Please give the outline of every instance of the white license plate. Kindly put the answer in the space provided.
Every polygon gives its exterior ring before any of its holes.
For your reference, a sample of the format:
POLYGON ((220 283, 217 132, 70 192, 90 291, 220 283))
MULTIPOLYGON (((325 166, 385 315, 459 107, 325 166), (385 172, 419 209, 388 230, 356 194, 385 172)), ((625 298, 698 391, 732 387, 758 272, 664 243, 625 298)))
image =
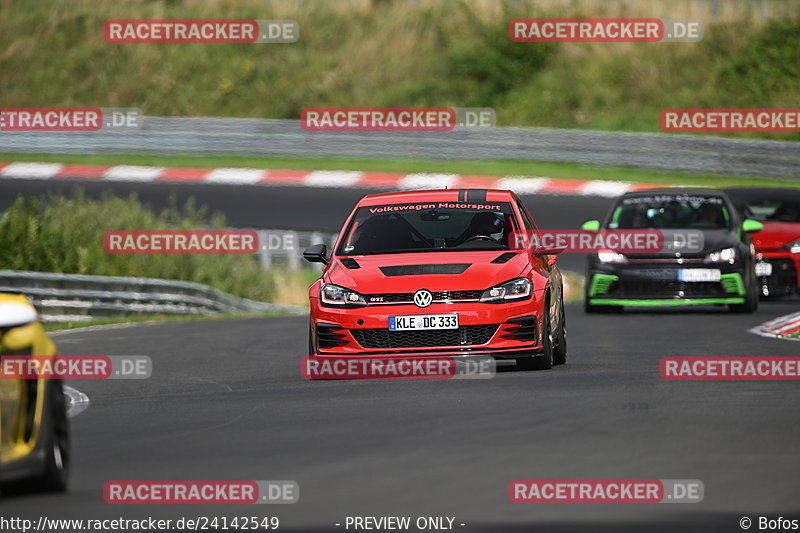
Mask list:
POLYGON ((678 280, 684 282, 711 282, 720 281, 721 277, 721 271, 718 269, 680 269, 678 272, 678 280))
POLYGON ((772 272, 772 267, 771 263, 760 262, 755 264, 755 270, 756 276, 771 276, 772 272))
POLYGON ((427 330, 458 329, 458 314, 452 314, 413 315, 395 316, 389 316, 389 331, 427 330))

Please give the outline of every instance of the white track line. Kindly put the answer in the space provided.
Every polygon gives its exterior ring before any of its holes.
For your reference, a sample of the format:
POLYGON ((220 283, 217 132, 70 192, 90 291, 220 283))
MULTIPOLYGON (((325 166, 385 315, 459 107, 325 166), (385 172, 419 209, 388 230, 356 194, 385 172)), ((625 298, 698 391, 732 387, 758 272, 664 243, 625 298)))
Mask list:
POLYGON ((206 179, 201 182, 204 183, 233 184, 256 184, 260 182, 267 176, 267 170, 239 168, 217 168, 210 172, 206 179))
POLYGON ((307 175, 303 181, 304 185, 314 187, 324 187, 347 188, 355 186, 358 182, 363 174, 363 172, 357 171, 312 171, 307 175))
POLYGON ((441 189, 446 187, 450 188, 454 188, 460 176, 456 174, 437 174, 416 173, 409 174, 400 179, 397 188, 401 190, 441 189))
POLYGON ((103 180, 114 181, 147 182, 156 180, 166 169, 164 167, 142 166, 120 165, 109 168, 103 175, 103 180))
POLYGON ((147 326, 160 324, 173 323, 178 321, 153 320, 151 321, 146 321, 130 323, 122 323, 87 326, 49 332, 49 336, 60 336, 75 333, 91 332, 118 329, 123 329, 142 326, 147 326))
POLYGON ((58 163, 34 163, 16 162, 8 165, 0 171, 0 175, 7 178, 28 179, 47 179, 58 175, 63 167, 63 165, 58 163))
POLYGON ((579 189, 579 195, 585 195, 609 197, 614 198, 628 191, 633 184, 628 182, 596 180, 591 180, 579 189))
POLYGON ((545 177, 523 177, 509 176, 496 181, 492 188, 501 189, 508 189, 513 191, 518 194, 530 194, 537 193, 543 189, 550 181, 550 179, 545 177))

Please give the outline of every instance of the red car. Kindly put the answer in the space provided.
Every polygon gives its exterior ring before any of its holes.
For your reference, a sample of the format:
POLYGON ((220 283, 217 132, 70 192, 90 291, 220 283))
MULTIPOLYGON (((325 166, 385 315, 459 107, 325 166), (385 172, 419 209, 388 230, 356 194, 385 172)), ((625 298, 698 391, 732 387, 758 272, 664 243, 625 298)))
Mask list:
POLYGON ((528 211, 511 190, 457 189, 374 194, 364 197, 349 216, 330 256, 324 244, 314 245, 303 252, 308 261, 327 264, 320 279, 309 288, 310 310, 309 350, 311 357, 430 355, 465 356, 492 356, 497 359, 514 359, 519 369, 546 369, 566 361, 566 322, 562 296, 563 280, 554 255, 525 246, 516 235, 538 231, 528 211))
POLYGON ((759 280, 760 291, 763 296, 786 296, 800 291, 800 189, 784 188, 732 188, 725 190, 742 216, 762 222, 764 228, 753 235, 753 243, 757 252, 756 274, 759 280))

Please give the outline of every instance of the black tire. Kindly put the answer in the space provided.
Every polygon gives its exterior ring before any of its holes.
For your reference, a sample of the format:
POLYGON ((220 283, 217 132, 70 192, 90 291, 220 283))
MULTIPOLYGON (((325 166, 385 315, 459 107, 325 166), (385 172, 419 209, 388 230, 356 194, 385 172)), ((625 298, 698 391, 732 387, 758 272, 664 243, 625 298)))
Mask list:
POLYGON ((729 310, 734 313, 752 314, 758 309, 759 299, 759 292, 758 287, 751 277, 751 282, 748 284, 745 297, 745 302, 742 304, 733 304, 729 305, 729 310))
POLYGON ((51 421, 45 436, 44 447, 46 451, 44 470, 39 479, 32 485, 42 492, 65 492, 68 486, 70 459, 70 444, 66 402, 61 381, 53 380, 50 384, 49 412, 51 421))
POLYGON ((525 371, 534 370, 544 370, 551 369, 553 365, 553 350, 552 341, 550 337, 549 314, 549 302, 545 300, 544 307, 543 327, 542 336, 542 354, 538 356, 516 358, 517 369, 525 371))
POLYGON ((308 336, 308 355, 311 356, 315 354, 315 345, 313 335, 313 321, 310 317, 309 321, 308 336))
POLYGON ((566 363, 567 357, 567 340, 566 319, 566 315, 562 303, 560 325, 555 347, 553 351, 553 363, 556 365, 561 365, 566 363))
MULTIPOLYGON (((309 321, 308 338, 308 356, 313 358, 316 354, 316 344, 314 338, 313 325, 313 321, 310 317, 309 321)), ((313 376, 308 376, 307 380, 313 381, 317 381, 321 379, 321 378, 313 376)))

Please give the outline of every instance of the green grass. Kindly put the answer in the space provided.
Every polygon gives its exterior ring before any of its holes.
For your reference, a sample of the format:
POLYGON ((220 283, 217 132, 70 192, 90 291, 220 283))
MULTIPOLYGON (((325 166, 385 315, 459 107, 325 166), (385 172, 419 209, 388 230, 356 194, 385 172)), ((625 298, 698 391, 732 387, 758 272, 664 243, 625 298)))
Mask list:
POLYGON ((205 320, 224 319, 261 318, 263 317, 284 316, 288 313, 280 312, 269 312, 267 313, 222 313, 210 315, 157 315, 94 319, 83 321, 57 322, 43 324, 45 330, 49 332, 61 331, 82 328, 101 326, 136 323, 151 323, 174 322, 205 320))
MULTIPOLYGON (((657 132, 659 112, 666 107, 795 107, 800 88, 800 21, 795 1, 770 0, 767 16, 755 16, 755 0, 737 13, 728 13, 731 2, 721 2, 725 16, 716 20, 697 12, 698 2, 600 2, 512 0, 489 3, 466 0, 374 2, 380 7, 368 8, 339 0, 292 1, 264 0, 156 0, 0 0, 0 91, 3 106, 68 106, 137 107, 150 116, 208 116, 297 118, 303 108, 313 106, 421 106, 494 107, 500 126, 541 126, 657 132), (514 43, 507 36, 507 21, 517 17, 621 16, 689 17, 705 19, 705 37, 697 43, 514 43), (300 40, 293 44, 106 44, 101 30, 106 19, 172 19, 205 18, 296 19, 300 26, 300 40)), ((726 134, 736 136, 800 140, 797 133, 726 134)))
POLYGON ((565 301, 570 303, 583 301, 585 282, 585 276, 577 272, 561 270, 565 284, 568 284, 570 288, 570 294, 565 299, 565 301))
POLYGON ((64 155, 0 154, 0 161, 49 162, 106 165, 128 164, 133 165, 204 168, 229 167, 275 169, 328 170, 349 170, 406 173, 424 172, 433 173, 455 173, 465 175, 508 176, 537 176, 566 179, 625 181, 669 185, 689 185, 709 187, 754 186, 800 187, 799 180, 752 176, 732 176, 670 172, 628 167, 607 167, 584 165, 572 163, 554 163, 525 160, 491 160, 469 161, 401 159, 294 158, 221 156, 82 155, 64 155))

